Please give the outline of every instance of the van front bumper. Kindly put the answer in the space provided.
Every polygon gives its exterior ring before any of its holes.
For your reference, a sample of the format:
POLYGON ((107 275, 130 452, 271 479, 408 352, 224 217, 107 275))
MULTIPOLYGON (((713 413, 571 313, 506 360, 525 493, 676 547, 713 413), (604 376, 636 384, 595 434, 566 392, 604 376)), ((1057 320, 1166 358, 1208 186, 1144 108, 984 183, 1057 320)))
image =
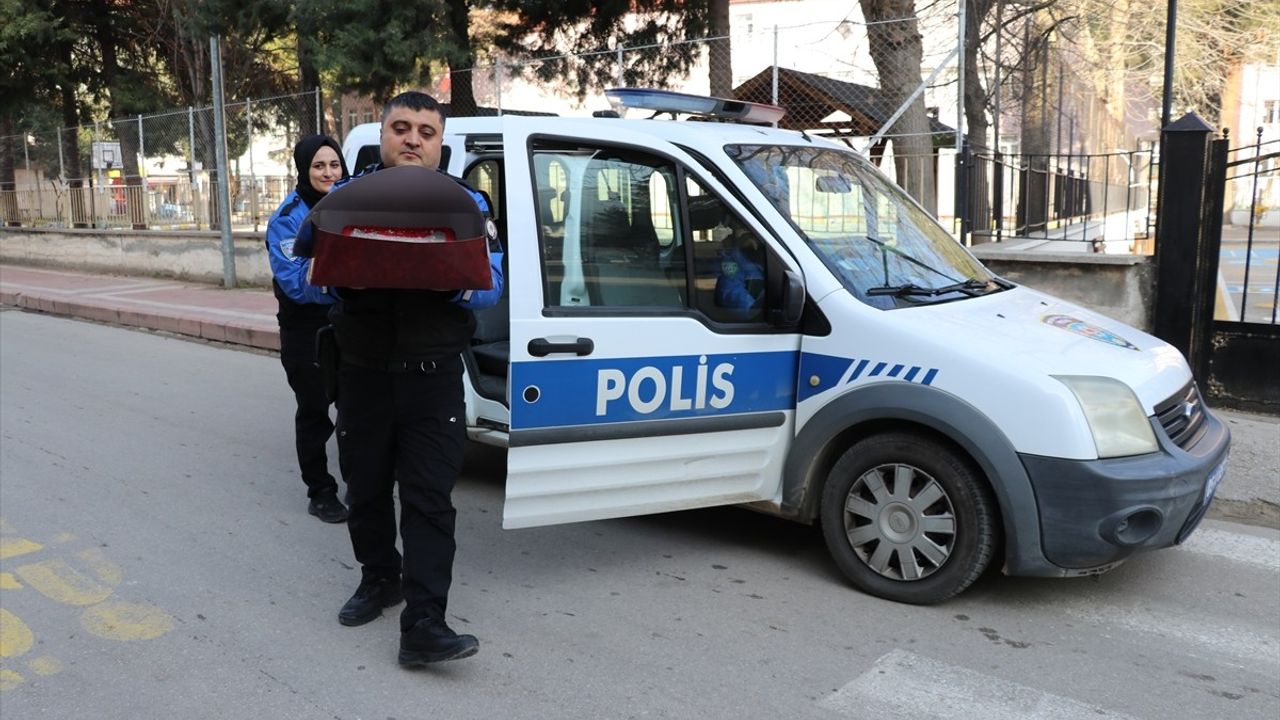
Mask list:
POLYGON ((1219 419, 1206 409, 1205 431, 1196 443, 1185 450, 1173 444, 1153 418, 1152 429, 1161 446, 1158 452, 1134 457, 1083 461, 1031 455, 1019 455, 1035 492, 1040 519, 1042 548, 1045 559, 1072 575, 1105 571, 1136 552, 1167 547, 1184 541, 1203 517, 1224 474, 1231 433, 1219 419))

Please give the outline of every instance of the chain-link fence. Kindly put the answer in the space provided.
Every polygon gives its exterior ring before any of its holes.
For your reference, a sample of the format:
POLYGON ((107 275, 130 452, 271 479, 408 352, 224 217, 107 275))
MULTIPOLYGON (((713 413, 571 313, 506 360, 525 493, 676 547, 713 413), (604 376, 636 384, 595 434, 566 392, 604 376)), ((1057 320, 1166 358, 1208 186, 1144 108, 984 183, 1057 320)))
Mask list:
POLYGON ((764 22, 767 18, 747 16, 729 36, 633 47, 620 44, 610 49, 491 64, 445 76, 431 90, 458 114, 534 111, 561 114, 583 114, 608 107, 602 89, 617 86, 661 87, 701 95, 710 94, 784 106, 788 114, 779 126, 842 138, 876 139, 881 145, 918 136, 930 147, 956 144, 958 51, 959 39, 955 1, 928 5, 917 16, 866 23, 855 10, 835 19, 794 25, 794 18, 777 13, 778 24, 764 22), (899 27, 906 33, 920 34, 919 52, 912 56, 913 67, 901 73, 900 88, 882 88, 880 73, 901 60, 884 42, 872 43, 871 31, 899 27), (926 121, 924 129, 911 131, 895 113, 908 100, 921 106, 926 121))
MULTIPOLYGON (((505 59, 445 74, 425 89, 450 106, 451 116, 538 113, 580 116, 608 108, 603 89, 618 86, 656 87, 779 105, 788 111, 778 126, 839 140, 868 155, 937 217, 978 228, 1032 226, 1053 220, 1043 216, 1019 222, 1006 202, 1007 219, 992 216, 994 171, 974 174, 955 160, 966 152, 1007 164, 1000 154, 1080 157, 1135 148, 1117 127, 1127 118, 1082 111, 1095 106, 1122 107, 1124 103, 1094 103, 1089 77, 1072 75, 1071 64, 1030 15, 1014 25, 1000 15, 962 20, 963 5, 955 0, 922 5, 907 17, 911 4, 883 2, 885 17, 864 18, 860 6, 833 0, 808 0, 805 14, 828 19, 797 22, 795 9, 785 2, 735 5, 728 36, 634 47, 620 45, 533 59, 505 59), (959 106, 963 95, 972 107, 959 106)), ((200 108, 116 120, 91 126, 0 138, 0 149, 15 158, 17 184, 0 207, 9 223, 73 226, 207 228, 218 222, 212 109, 200 108)), ((229 105, 226 110, 232 221, 237 228, 259 228, 294 182, 289 153, 298 136, 320 126, 319 92, 229 105)), ((376 117, 375 105, 363 104, 359 113, 336 102, 324 108, 339 136, 376 117)))
MULTIPOLYGON (((1 191, 0 207, 6 224, 60 227, 197 229, 216 227, 218 220, 218 174, 213 108, 203 107, 117 119, 78 127, 28 131, 22 135, 0 137, 0 152, 12 153, 15 189, 1 191)), ((259 230, 297 181, 291 151, 299 137, 320 131, 318 93, 314 92, 227 104, 224 112, 232 225, 237 229, 259 230)))

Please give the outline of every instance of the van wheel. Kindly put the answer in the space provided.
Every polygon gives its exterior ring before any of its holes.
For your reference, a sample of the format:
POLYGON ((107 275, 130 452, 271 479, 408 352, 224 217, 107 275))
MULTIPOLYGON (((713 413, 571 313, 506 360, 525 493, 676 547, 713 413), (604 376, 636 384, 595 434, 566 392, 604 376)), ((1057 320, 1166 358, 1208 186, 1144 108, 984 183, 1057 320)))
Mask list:
POLYGON ((960 455, 937 442, 915 434, 895 432, 871 436, 856 443, 838 459, 827 478, 821 504, 822 531, 833 559, 854 586, 866 593, 899 602, 923 604, 939 603, 963 591, 981 575, 990 561, 996 541, 994 500, 982 477, 960 455))

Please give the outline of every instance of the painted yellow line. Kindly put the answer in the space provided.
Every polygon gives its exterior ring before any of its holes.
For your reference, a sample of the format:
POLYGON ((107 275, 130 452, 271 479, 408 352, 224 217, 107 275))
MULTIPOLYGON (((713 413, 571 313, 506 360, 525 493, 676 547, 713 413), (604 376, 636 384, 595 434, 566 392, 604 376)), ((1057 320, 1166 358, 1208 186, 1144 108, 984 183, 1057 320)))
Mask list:
POLYGON ((62 663, 55 658, 44 656, 33 660, 28 663, 28 667, 38 675, 45 676, 54 674, 62 670, 62 663))
POLYGON ((26 584, 51 600, 64 604, 80 606, 94 605, 108 598, 113 591, 111 587, 105 586, 71 567, 62 559, 52 559, 18 567, 15 572, 26 584))
POLYGON ((81 617, 81 624, 89 632, 105 639, 128 641, 156 639, 173 629, 174 622, 172 617, 162 610, 151 605, 114 601, 94 606, 85 610, 81 617))
POLYGON ((10 658, 22 655, 30 650, 34 641, 33 633, 21 619, 6 609, 0 607, 0 658, 10 658))
POLYGON ((105 584, 114 587, 120 584, 123 579, 123 572, 120 566, 108 559, 100 548, 89 548, 76 554, 77 558, 105 584))
POLYGON ((8 572, 0 572, 0 590, 10 590, 21 589, 22 586, 13 574, 8 572))
POLYGON ((16 672, 8 669, 0 669, 0 693, 9 690, 17 686, 23 682, 22 676, 16 672))
POLYGON ((0 560, 4 560, 38 551, 44 547, 40 544, 23 538, 5 537, 0 537, 0 560))

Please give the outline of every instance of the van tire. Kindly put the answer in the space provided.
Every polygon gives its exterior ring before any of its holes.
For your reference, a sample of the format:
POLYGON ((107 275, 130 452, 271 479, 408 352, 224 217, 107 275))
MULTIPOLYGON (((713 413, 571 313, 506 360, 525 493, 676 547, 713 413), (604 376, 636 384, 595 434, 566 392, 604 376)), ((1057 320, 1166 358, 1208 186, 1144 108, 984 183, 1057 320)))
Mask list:
POLYGON ((863 592, 894 601, 915 604, 931 604, 944 601, 962 592, 984 572, 992 557, 997 537, 995 504, 986 481, 963 455, 928 437, 905 432, 889 432, 864 438, 846 450, 832 467, 824 487, 821 505, 822 532, 834 561, 852 584, 863 592))

